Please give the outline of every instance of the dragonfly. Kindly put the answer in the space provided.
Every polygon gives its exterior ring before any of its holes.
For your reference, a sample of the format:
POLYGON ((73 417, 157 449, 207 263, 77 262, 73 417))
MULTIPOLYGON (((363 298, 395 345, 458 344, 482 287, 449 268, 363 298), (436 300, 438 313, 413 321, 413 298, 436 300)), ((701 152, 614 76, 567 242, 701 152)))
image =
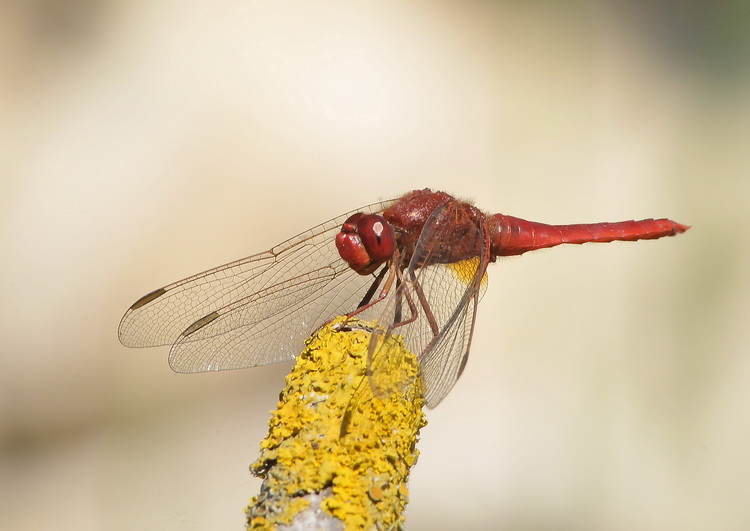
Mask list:
MULTIPOLYGON (((386 334, 401 334, 408 348, 418 356, 425 403, 430 408, 437 406, 454 386, 467 363, 479 301, 487 287, 487 267, 500 256, 511 256, 564 244, 656 239, 685 232, 690 227, 665 218, 568 225, 550 225, 501 214, 487 214, 471 204, 443 192, 422 188, 390 201, 378 202, 344 214, 312 228, 268 250, 186 278, 150 292, 131 305, 119 324, 119 340, 127 347, 149 347, 171 345, 168 364, 178 374, 249 368, 293 359, 302 352, 305 338, 338 315, 373 317, 386 328, 386 334)), ((374 338, 371 342, 370 357, 376 359, 374 338)))

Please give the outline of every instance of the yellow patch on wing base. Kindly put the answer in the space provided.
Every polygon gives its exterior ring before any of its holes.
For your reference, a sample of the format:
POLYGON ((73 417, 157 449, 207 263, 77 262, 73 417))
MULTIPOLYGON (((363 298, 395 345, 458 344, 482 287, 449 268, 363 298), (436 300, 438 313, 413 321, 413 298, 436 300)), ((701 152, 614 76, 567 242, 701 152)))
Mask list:
MULTIPOLYGON (((480 258, 477 256, 458 262, 445 264, 446 267, 453 272, 460 281, 467 285, 473 281, 480 263, 480 258)), ((487 275, 485 271, 481 281, 481 286, 486 288, 487 279, 487 275)))
MULTIPOLYGON (((397 528, 403 526, 403 510, 408 500, 407 480, 410 468, 417 460, 416 440, 420 428, 426 424, 422 410, 423 402, 419 385, 411 385, 398 392, 378 398, 374 398, 366 376, 368 347, 372 325, 352 319, 338 318, 310 338, 304 351, 286 380, 286 386, 269 423, 269 434, 261 444, 261 455, 250 469, 265 481, 261 495, 253 499, 247 509, 248 529, 270 529, 281 523, 288 523, 308 505, 289 502, 307 494, 324 493, 319 507, 345 524, 346 529, 397 528), (342 422, 346 414, 350 414, 346 432, 342 435, 342 422), (337 330, 344 324, 350 331, 337 330)), ((394 356, 401 360, 395 380, 418 382, 419 367, 416 357, 405 349, 400 339, 391 337, 387 348, 399 350, 394 356)))

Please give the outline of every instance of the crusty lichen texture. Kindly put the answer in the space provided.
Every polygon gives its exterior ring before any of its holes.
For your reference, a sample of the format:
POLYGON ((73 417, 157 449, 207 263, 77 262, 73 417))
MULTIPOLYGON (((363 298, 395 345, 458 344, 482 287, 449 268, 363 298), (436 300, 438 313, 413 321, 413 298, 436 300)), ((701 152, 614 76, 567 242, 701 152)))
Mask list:
POLYGON ((380 342, 375 355, 379 372, 388 371, 389 391, 373 396, 371 380, 367 375, 368 351, 373 325, 350 318, 337 318, 309 339, 293 370, 288 376, 276 410, 269 423, 269 434, 261 444, 261 455, 250 469, 264 480, 260 495, 254 498, 246 510, 248 529, 283 529, 291 524, 297 529, 398 529, 403 526, 403 510, 408 500, 407 480, 410 468, 417 460, 418 452, 415 446, 420 428, 425 425, 417 358, 406 349, 398 336, 389 336, 385 346, 380 342), (303 522, 312 522, 308 528, 303 522))

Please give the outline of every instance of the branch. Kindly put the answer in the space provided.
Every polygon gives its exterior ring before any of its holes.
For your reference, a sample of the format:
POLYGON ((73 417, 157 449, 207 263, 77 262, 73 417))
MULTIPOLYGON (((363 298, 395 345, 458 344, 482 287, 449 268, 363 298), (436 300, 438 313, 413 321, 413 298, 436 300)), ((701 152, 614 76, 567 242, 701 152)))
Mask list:
POLYGON ((379 381, 366 376, 369 345, 374 326, 351 318, 337 318, 308 339, 306 347, 286 381, 286 386, 269 423, 269 434, 261 444, 261 456, 250 468, 256 475, 264 479, 260 494, 252 499, 246 510, 248 529, 348 529, 401 528, 403 524, 403 511, 408 500, 407 480, 410 469, 417 460, 416 442, 419 431, 426 423, 423 414, 418 362, 415 356, 406 350, 400 338, 391 335, 377 350, 379 381))

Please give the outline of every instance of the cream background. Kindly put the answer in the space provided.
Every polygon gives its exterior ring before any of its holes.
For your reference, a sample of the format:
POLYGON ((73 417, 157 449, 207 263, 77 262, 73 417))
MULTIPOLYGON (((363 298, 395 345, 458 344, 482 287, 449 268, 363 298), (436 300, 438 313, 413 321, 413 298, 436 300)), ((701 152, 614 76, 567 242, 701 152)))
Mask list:
POLYGON ((612 2, 442 2, 390 3, 203 1, 123 2, 19 2, 0 6, 0 357, 0 528, 242 530, 242 509, 260 484, 247 472, 289 365, 196 376, 175 376, 166 365, 167 348, 132 350, 120 346, 115 333, 122 313, 141 295, 168 282, 261 250, 349 209, 426 185, 475 200, 479 207, 546 222, 578 222, 666 216, 694 226, 685 236, 656 242, 561 248, 502 261, 492 267, 467 370, 448 399, 430 414, 410 483, 408 529, 594 529, 599 530, 748 529, 750 469, 750 356, 747 215, 750 125, 748 10, 743 3, 644 3, 637 11, 612 2))

